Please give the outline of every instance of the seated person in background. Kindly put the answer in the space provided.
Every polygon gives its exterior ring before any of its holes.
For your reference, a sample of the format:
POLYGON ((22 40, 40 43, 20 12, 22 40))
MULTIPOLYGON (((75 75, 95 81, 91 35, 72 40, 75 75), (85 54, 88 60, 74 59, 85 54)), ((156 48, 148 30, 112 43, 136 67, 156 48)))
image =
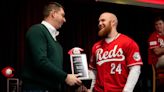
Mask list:
MULTIPOLYGON (((155 76, 157 75, 159 77, 164 77, 164 73, 159 73, 159 69, 160 71, 162 67, 164 70, 164 19, 161 17, 157 17, 154 22, 155 30, 150 36, 148 40, 149 44, 148 53, 148 63, 154 65, 157 70, 154 70, 158 72, 156 74, 155 72, 155 76)), ((162 88, 163 90, 164 84, 164 79, 160 78, 159 79, 157 82, 158 86, 157 84, 157 92, 161 92, 162 88)))
POLYGON ((148 62, 149 64, 153 64, 157 67, 156 68, 160 67, 160 65, 163 65, 164 67, 164 19, 161 17, 157 17, 154 22, 155 30, 150 36, 148 40, 149 44, 148 53, 148 62))

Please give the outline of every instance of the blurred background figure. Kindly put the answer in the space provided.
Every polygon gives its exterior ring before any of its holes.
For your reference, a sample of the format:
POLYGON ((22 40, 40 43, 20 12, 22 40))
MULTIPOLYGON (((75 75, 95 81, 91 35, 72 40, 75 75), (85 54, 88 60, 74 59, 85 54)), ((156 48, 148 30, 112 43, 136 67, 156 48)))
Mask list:
MULTIPOLYGON (((148 50, 148 63, 152 65, 153 68, 155 73, 154 78, 155 76, 155 80, 156 82, 156 79, 158 76, 161 77, 163 76, 164 78, 164 72, 162 73, 160 73, 161 69, 164 69, 164 20, 162 16, 158 16, 160 17, 155 18, 154 23, 155 30, 150 36, 148 40, 149 47, 148 50)), ((161 87, 164 87, 164 79, 160 79, 158 80, 157 80, 157 92, 162 92, 160 91, 164 88, 161 87)), ((156 83, 153 83, 155 84, 156 84, 156 83)))

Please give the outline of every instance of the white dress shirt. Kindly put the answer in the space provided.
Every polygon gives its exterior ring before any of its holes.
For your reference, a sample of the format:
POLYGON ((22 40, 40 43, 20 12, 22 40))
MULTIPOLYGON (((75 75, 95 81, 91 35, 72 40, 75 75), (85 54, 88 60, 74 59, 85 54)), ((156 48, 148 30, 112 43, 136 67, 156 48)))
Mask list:
POLYGON ((56 35, 57 37, 59 35, 59 31, 55 30, 57 29, 55 28, 49 23, 45 21, 42 21, 41 24, 42 24, 47 28, 51 35, 54 39, 56 41, 57 41, 56 39, 56 35))

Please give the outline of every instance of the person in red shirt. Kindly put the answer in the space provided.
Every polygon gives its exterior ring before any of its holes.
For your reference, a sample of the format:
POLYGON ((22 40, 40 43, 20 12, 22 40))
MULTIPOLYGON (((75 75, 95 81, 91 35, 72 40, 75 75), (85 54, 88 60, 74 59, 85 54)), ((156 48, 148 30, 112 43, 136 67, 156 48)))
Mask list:
MULTIPOLYGON (((161 17, 157 17, 154 22, 155 24, 154 23, 155 27, 155 30, 150 36, 148 40, 149 45, 148 52, 148 62, 149 64, 153 64, 158 68, 160 64, 161 66, 162 62, 159 62, 163 60, 164 60, 164 55, 163 57, 164 53, 164 19, 161 17)), ((163 64, 164 66, 164 61, 163 64)))
POLYGON ((99 18, 99 22, 98 26, 100 30, 99 30, 98 34, 100 37, 104 37, 105 38, 95 43, 92 48, 92 54, 90 59, 91 59, 89 64, 90 72, 96 71, 96 80, 94 85, 93 92, 133 92, 133 90, 138 80, 139 76, 141 72, 141 65, 143 65, 143 64, 140 53, 139 48, 136 42, 129 37, 121 33, 118 33, 117 30, 118 21, 116 15, 112 13, 108 12, 105 12, 101 14, 99 18))
MULTIPOLYGON (((154 66, 155 66, 156 70, 157 71, 158 71, 162 68, 164 68, 164 19, 161 17, 157 17, 154 22, 155 31, 151 34, 148 40, 149 45, 148 52, 148 63, 154 66)), ((158 79, 157 84, 158 84, 157 87, 157 92, 163 92, 162 89, 163 91, 164 83, 164 79, 158 79)), ((156 73, 157 76, 164 77, 164 73, 156 73)))

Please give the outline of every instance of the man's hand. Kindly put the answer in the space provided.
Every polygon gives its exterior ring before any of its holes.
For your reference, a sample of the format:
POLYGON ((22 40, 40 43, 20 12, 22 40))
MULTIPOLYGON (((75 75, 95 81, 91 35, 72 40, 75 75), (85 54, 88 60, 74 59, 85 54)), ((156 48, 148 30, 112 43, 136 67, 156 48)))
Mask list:
POLYGON ((156 48, 153 49, 153 50, 156 55, 159 55, 163 53, 164 49, 164 48, 158 47, 156 48))
POLYGON ((84 85, 79 86, 81 87, 77 87, 79 88, 74 91, 76 92, 91 92, 91 90, 86 88, 84 85))
POLYGON ((78 85, 82 85, 80 84, 82 83, 80 79, 77 78, 77 75, 73 74, 68 74, 65 81, 68 85, 72 86, 76 84, 78 85))

